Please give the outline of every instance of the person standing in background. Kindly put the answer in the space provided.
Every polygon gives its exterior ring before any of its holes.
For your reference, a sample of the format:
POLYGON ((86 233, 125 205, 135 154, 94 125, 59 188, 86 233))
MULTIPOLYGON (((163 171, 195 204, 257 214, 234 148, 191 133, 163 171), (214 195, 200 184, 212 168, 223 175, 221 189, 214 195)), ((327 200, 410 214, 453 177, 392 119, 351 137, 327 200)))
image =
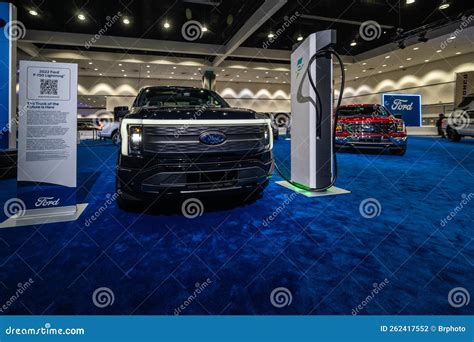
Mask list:
POLYGON ((443 120, 445 117, 444 113, 440 113, 439 116, 438 120, 436 122, 436 126, 438 131, 438 135, 441 136, 442 139, 446 138, 443 130, 442 125, 443 120))

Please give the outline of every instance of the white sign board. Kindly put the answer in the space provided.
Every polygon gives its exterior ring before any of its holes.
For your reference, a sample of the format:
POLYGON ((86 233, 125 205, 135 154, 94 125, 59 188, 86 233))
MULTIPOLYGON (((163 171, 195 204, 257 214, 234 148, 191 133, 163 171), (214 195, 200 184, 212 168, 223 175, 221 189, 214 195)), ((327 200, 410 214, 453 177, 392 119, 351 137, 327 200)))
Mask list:
POLYGON ((18 181, 37 182, 64 186, 72 188, 76 187, 77 118, 77 64, 55 63, 31 61, 20 61, 19 125, 18 146, 18 181))

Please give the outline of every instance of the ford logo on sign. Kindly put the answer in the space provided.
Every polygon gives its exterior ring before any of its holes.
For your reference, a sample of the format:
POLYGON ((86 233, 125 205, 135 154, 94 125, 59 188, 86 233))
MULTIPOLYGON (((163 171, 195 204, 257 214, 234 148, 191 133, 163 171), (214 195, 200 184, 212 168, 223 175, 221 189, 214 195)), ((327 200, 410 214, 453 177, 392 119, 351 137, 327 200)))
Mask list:
POLYGON ((225 134, 217 131, 207 131, 209 132, 204 132, 200 135, 199 139, 201 143, 208 145, 219 145, 225 142, 226 138, 225 134))

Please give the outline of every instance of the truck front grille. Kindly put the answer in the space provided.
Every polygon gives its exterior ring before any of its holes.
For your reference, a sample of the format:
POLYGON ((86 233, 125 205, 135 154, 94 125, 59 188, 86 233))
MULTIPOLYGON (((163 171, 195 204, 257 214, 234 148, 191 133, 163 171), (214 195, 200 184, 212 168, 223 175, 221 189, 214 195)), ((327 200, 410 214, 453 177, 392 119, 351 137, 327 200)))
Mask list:
POLYGON ((202 125, 151 126, 143 126, 143 150, 145 153, 166 154, 183 154, 220 153, 240 153, 242 154, 259 152, 265 148, 264 136, 266 125, 234 126, 206 126, 202 125), (200 141, 201 134, 210 131, 224 133, 227 139, 221 144, 217 145, 206 145, 200 141))
POLYGON ((346 128, 347 132, 354 134, 382 134, 391 133, 395 132, 396 128, 396 124, 392 123, 373 123, 367 122, 369 123, 352 123, 347 125, 346 128))

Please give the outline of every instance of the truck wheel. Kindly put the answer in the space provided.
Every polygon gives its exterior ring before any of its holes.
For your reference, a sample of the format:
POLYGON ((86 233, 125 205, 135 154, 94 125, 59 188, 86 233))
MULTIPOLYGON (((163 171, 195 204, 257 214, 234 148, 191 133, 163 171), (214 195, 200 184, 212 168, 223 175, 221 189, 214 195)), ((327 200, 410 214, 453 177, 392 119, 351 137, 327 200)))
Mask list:
POLYGON ((461 140, 461 136, 459 134, 456 130, 448 126, 447 129, 447 135, 450 140, 454 142, 459 142, 461 140))
POLYGON ((112 142, 116 145, 120 144, 120 134, 118 130, 117 130, 113 132, 112 137, 112 142))

